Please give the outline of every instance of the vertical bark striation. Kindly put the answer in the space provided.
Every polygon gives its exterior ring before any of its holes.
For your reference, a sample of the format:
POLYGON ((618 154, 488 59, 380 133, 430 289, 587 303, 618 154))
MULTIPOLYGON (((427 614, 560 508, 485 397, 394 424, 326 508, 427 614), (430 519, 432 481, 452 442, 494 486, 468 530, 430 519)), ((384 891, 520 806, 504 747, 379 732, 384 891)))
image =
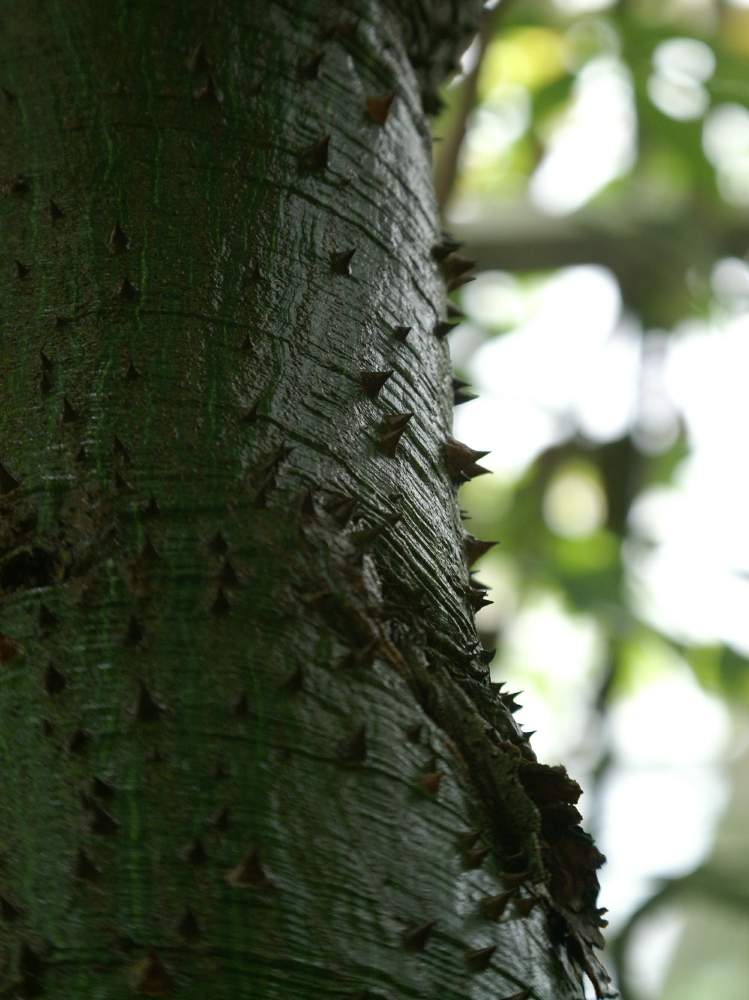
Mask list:
POLYGON ((489 689, 475 628, 455 485, 474 460, 449 444, 449 359, 442 333, 444 299, 423 107, 453 53, 460 24, 453 5, 297 2, 17 1, 5 6, 0 60, 2 284, 0 455, 0 704, 3 738, 0 881, 3 980, 8 996, 231 998, 576 998, 583 995, 571 956, 596 977, 587 951, 596 855, 582 833, 570 848, 576 786, 560 772, 537 764, 505 701, 489 689))

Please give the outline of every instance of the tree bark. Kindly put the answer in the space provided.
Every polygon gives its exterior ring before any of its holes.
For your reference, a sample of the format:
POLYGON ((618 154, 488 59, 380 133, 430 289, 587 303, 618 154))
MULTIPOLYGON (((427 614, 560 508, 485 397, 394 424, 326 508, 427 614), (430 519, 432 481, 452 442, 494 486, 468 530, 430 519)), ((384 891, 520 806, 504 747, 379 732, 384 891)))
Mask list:
POLYGON ((492 691, 476 633, 455 484, 478 471, 475 454, 450 443, 449 358, 443 335, 444 282, 432 250, 438 239, 424 107, 478 13, 478 3, 358 1, 345 4, 177 0, 16 0, 5 5, 2 36, 3 324, 0 342, 0 551, 3 768, 0 875, 3 996, 110 999, 141 995, 191 1000, 345 997, 563 1000, 582 997, 581 969, 606 990, 589 945, 598 938, 595 869, 601 858, 577 825, 577 787, 561 769, 541 766, 512 718, 513 701, 492 691))

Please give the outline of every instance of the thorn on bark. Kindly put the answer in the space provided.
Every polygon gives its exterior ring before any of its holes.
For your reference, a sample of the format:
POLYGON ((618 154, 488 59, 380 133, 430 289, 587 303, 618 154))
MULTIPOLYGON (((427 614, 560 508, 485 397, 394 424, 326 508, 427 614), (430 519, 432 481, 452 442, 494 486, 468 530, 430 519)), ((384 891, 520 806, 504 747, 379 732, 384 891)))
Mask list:
POLYGON ((412 329, 412 327, 403 325, 401 326, 396 326, 394 329, 394 334, 399 341, 405 342, 408 336, 412 329))
POLYGON ((11 923, 18 919, 21 915, 22 911, 11 903, 6 897, 0 895, 0 917, 6 922, 11 923))
POLYGON ((146 957, 134 965, 132 971, 131 982, 135 991, 150 997, 164 997, 171 994, 174 986, 173 980, 167 969, 154 948, 150 948, 146 957))
POLYGON ((453 397, 453 405, 458 406, 478 398, 478 396, 474 393, 467 391, 468 383, 454 377, 452 381, 453 397))
POLYGON ((117 219, 110 233, 108 241, 108 247, 111 254, 116 255, 124 253, 129 249, 130 243, 129 239, 122 228, 117 219))
POLYGON ((97 882, 101 874, 85 851, 80 847, 77 852, 76 861, 74 869, 74 875, 76 879, 88 882, 97 882))
POLYGON ((463 275, 448 281, 446 287, 448 292, 452 292, 465 285, 475 280, 476 275, 463 275))
POLYGON ((65 395, 63 402, 62 423, 72 423, 77 421, 79 417, 79 413, 72 405, 65 395))
POLYGON ((457 841, 460 848, 465 851, 469 850, 474 846, 481 835, 481 831, 478 829, 469 829, 458 834, 457 841))
POLYGON ((443 773, 435 770, 426 772, 419 776, 418 782, 421 788, 430 795, 436 795, 439 790, 443 773))
POLYGON ((340 666, 344 669, 350 670, 359 669, 368 669, 372 667, 377 653, 381 644, 377 638, 370 642, 356 649, 352 650, 341 659, 340 666))
POLYGON ((341 741, 338 746, 338 758, 341 762, 348 763, 360 763, 366 758, 367 752, 367 747, 366 726, 362 725, 355 731, 353 735, 341 741))
POLYGON ((362 371, 359 377, 359 381, 363 391, 369 398, 374 399, 376 398, 386 382, 391 378, 394 373, 393 369, 383 371, 362 371))
POLYGON ((483 971, 488 968, 497 949, 497 944, 483 948, 466 951, 464 956, 466 963, 472 971, 478 972, 483 971))
POLYGON ((219 586, 217 594, 211 606, 211 613, 217 616, 224 616, 229 614, 231 607, 223 587, 219 586))
POLYGON ((380 96, 371 96, 366 99, 366 114, 372 122, 380 126, 385 126, 392 107, 393 102, 395 98, 395 92, 380 96))
POLYGON ((484 847, 479 845, 467 849, 464 853, 465 867, 469 869, 474 869, 480 867, 486 857, 490 854, 491 850, 489 847, 484 847))
POLYGON ((140 377, 140 373, 133 363, 132 359, 130 359, 125 375, 126 380, 131 381, 136 381, 140 377))
POLYGON ((28 193, 30 189, 30 181, 23 175, 19 174, 10 182, 9 189, 11 194, 18 196, 22 196, 28 193))
POLYGON ((138 296, 138 291, 135 285, 125 275, 121 280, 117 286, 116 291, 116 296, 123 301, 127 301, 131 302, 136 300, 138 296))
POLYGON ((407 413, 395 414, 386 416, 382 422, 378 443, 380 450, 389 456, 394 457, 396 449, 408 423, 412 418, 414 413, 406 412, 407 413))
POLYGON ((255 847, 249 851, 236 867, 227 872, 225 878, 229 885, 240 888, 247 888, 255 890, 266 890, 274 888, 274 883, 265 870, 260 860, 259 849, 255 847))
POLYGON ((44 632, 54 628, 58 625, 58 618, 45 604, 41 604, 39 609, 38 620, 40 629, 44 632))
POLYGON ((184 940, 189 941, 194 941, 201 937, 201 931, 197 919, 192 910, 188 908, 181 918, 177 926, 177 931, 184 940))
POLYGON ((197 101, 219 105, 223 103, 224 97, 223 92, 218 88, 212 75, 209 73, 204 83, 193 90, 193 98, 197 101))
POLYGON ((299 160, 300 166, 303 170, 311 172, 321 172, 327 168, 329 159, 329 151, 330 135, 326 135, 300 153, 299 160))
POLYGON ((138 722, 159 722, 166 711, 166 708, 155 700, 145 683, 141 680, 139 683, 139 692, 135 710, 135 717, 138 722))
POLYGON ((413 951, 423 951, 426 946, 437 921, 433 920, 419 925, 414 925, 403 932, 402 939, 403 946, 408 950, 413 951))
POLYGON ((514 894, 511 892, 505 892, 487 897, 482 900, 480 906, 482 914, 488 919, 495 920, 499 920, 505 912, 508 905, 514 894))
POLYGON ((49 208, 50 218, 53 225, 65 216, 63 211, 51 197, 49 200, 49 208))
POLYGON ((0 462, 0 494, 5 495, 20 487, 20 482, 13 477, 4 465, 0 462))
POLYGON ((470 567, 480 558, 498 543, 493 541, 486 541, 478 539, 469 533, 464 536, 463 543, 467 565, 470 567))
POLYGON ((446 258, 450 254, 460 249, 462 243, 454 240, 446 234, 442 233, 443 237, 441 241, 436 244, 432 247, 432 257, 439 262, 446 258))
POLYGON ((144 631, 139 621, 133 613, 129 619, 125 640, 126 645, 135 646, 142 642, 144 638, 144 631))
POLYGON ((51 662, 48 666, 44 676, 44 684, 46 692, 51 696, 59 694, 65 689, 67 682, 65 677, 51 662))
POLYGON ((112 799, 116 794, 115 789, 112 785, 100 778, 94 777, 92 781, 92 793, 99 798, 106 800, 112 799))
POLYGON ((331 498, 325 505, 325 509, 340 527, 345 527, 353 515, 358 505, 358 499, 342 493, 333 493, 331 498))
POLYGON ((306 81, 313 81, 319 79, 321 63, 323 56, 322 51, 317 51, 309 58, 299 63, 297 70, 299 79, 306 81))
POLYGON ((84 752, 90 743, 91 735, 87 730, 80 728, 74 731, 68 742, 68 752, 78 754, 84 752))
POLYGON ((352 276, 351 265, 356 250, 355 248, 347 251, 335 252, 330 253, 331 269, 333 273, 345 276, 352 276))
POLYGON ((30 273, 30 268, 17 259, 16 258, 15 263, 16 277, 21 280, 25 279, 30 273))
POLYGON ((232 705, 232 714, 236 717, 242 718, 247 716, 249 711, 249 703, 247 695, 245 691, 241 691, 235 700, 232 705))
POLYGON ((228 544, 220 531, 217 531, 216 533, 208 543, 208 548, 215 554, 219 556, 227 552, 228 548, 228 544))
POLYGON ((211 822, 212 827, 219 832, 223 833, 228 829, 230 812, 228 808, 225 804, 218 811, 211 822))
POLYGON ((434 326, 433 331, 435 335, 438 339, 444 339, 452 330, 457 324, 449 321, 440 321, 434 326))
POLYGON ((223 562, 222 566, 218 575, 218 579, 223 587, 230 588, 239 586, 240 582, 236 572, 230 560, 227 556, 223 562))
POLYGON ((194 73, 207 73, 210 69, 211 65, 206 50, 205 44, 201 41, 191 50, 187 57, 186 62, 187 68, 194 73))
POLYGON ((477 465, 477 460, 487 455, 489 451, 482 451, 473 449, 451 437, 448 437, 444 447, 445 461, 449 475, 454 480, 460 480, 462 476, 467 479, 488 471, 477 465))
POLYGON ((91 817, 90 829, 92 833, 104 836, 111 836, 116 834, 119 829, 119 824, 117 820, 94 800, 89 800, 88 804, 92 814, 91 817))
POLYGON ((291 674, 287 680, 282 685, 282 690, 290 694, 296 694, 301 692, 304 688, 304 671, 300 664, 291 674))
POLYGON ((521 898, 515 898, 514 905, 516 911, 523 920, 528 917, 536 905, 538 901, 535 897, 525 897, 521 898))
POLYGON ((476 261, 456 255, 449 255, 440 260, 440 269, 445 280, 449 282, 466 274, 472 270, 476 266, 476 261))
POLYGON ((208 858, 201 839, 196 837, 185 853, 185 859, 190 865, 199 866, 205 864, 208 858))

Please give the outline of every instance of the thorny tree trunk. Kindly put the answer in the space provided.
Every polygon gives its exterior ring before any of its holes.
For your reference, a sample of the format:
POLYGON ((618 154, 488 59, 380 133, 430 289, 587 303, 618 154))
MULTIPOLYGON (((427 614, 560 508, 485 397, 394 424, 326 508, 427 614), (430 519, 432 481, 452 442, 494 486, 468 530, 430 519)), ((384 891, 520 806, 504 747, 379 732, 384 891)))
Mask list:
MULTIPOLYGON (((450 365, 442 323, 444 305, 424 108, 477 18, 477 4, 442 0, 351 0, 346 9, 309 0, 8 0, 0 36, 3 192, 0 468, 2 625, 1 966, 3 996, 102 999, 138 995, 213 1000, 326 997, 579 999, 583 968, 600 981, 589 943, 597 937, 595 848, 577 826, 576 786, 561 770, 540 766, 488 678, 473 619, 455 482, 476 472, 474 454, 448 443, 450 365)), ((441 268, 454 277, 462 265, 449 255, 441 268)))

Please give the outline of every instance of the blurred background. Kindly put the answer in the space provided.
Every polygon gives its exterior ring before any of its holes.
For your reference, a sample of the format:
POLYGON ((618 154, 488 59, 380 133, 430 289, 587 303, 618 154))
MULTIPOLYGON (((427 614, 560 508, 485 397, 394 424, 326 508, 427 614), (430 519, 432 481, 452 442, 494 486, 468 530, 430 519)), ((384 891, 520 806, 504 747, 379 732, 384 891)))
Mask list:
POLYGON ((454 436, 491 454, 482 462, 494 472, 465 485, 460 494, 474 536, 501 542, 475 565, 494 602, 477 615, 484 643, 498 648, 491 673, 522 693, 520 720, 544 762, 564 761, 585 790, 581 808, 609 861, 602 873, 602 904, 610 909, 608 962, 625 1000, 747 1000, 749 990, 749 389, 749 0, 501 0, 486 11, 482 29, 442 94, 444 105, 434 124, 435 178, 446 229, 466 246, 459 252, 478 261, 478 277, 454 291, 451 301, 464 315, 449 337, 456 374, 471 385, 458 393, 454 436))

